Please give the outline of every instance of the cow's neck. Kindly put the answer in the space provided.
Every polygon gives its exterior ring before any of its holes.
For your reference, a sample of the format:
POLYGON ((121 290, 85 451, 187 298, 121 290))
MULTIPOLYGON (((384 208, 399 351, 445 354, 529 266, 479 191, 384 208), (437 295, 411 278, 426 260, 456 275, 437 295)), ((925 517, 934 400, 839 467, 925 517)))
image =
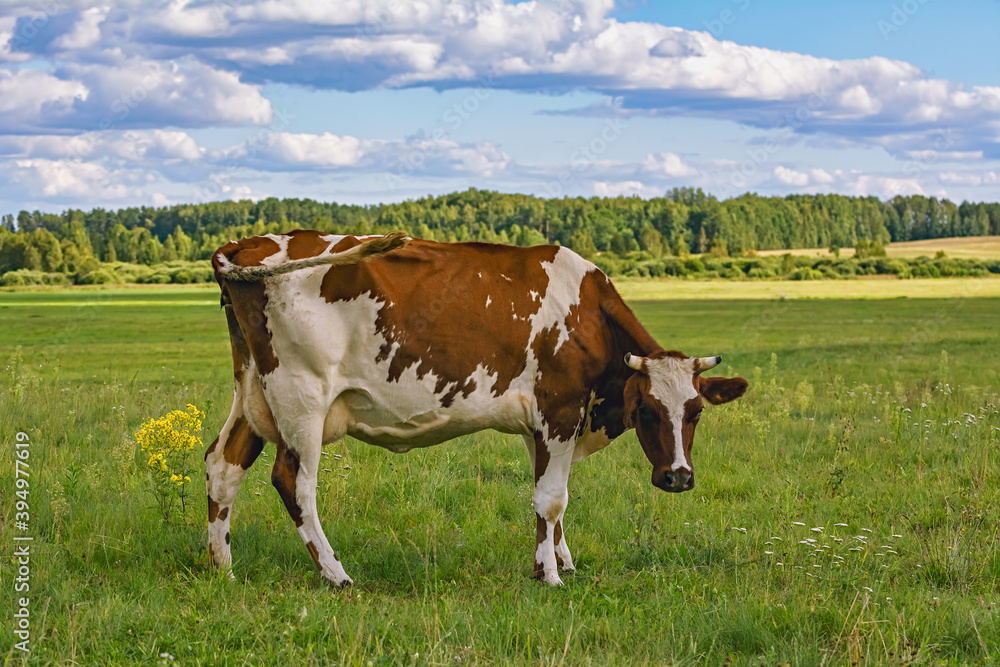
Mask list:
MULTIPOLYGON (((623 359, 626 352, 633 355, 648 356, 663 349, 646 330, 610 284, 609 282, 601 297, 601 309, 610 332, 613 347, 618 359, 623 359)), ((623 372, 630 370, 625 366, 623 372)))
POLYGON ((626 430, 624 424, 624 394, 625 384, 635 371, 624 363, 625 354, 648 356, 663 349, 643 327, 633 313, 613 290, 605 294, 601 305, 611 350, 607 358, 607 365, 595 386, 595 394, 601 401, 591 412, 591 430, 598 431, 604 427, 607 436, 614 440, 626 430))

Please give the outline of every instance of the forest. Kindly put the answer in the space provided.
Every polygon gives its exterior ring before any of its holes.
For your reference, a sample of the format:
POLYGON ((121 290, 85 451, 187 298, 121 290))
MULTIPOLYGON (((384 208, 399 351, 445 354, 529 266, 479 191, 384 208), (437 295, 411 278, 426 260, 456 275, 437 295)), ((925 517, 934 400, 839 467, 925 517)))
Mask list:
MULTIPOLYGON (((67 210, 59 214, 23 211, 0 218, 0 282, 4 285, 135 282, 202 282, 211 278, 206 261, 215 249, 231 239, 308 227, 332 233, 378 233, 398 229, 418 237, 448 242, 474 240, 527 246, 553 242, 570 247, 612 275, 668 275, 741 273, 752 278, 754 273, 787 276, 802 267, 820 273, 823 267, 796 260, 778 265, 754 257, 757 250, 856 247, 870 243, 874 249, 890 242, 961 236, 1000 235, 1000 203, 960 203, 917 195, 890 199, 823 194, 770 197, 748 194, 721 201, 697 188, 674 188, 661 198, 642 199, 637 197, 548 199, 476 189, 390 204, 347 205, 303 199, 266 199, 117 209, 67 210), (694 255, 703 255, 718 268, 710 269, 694 255)), ((958 266, 959 275, 992 270, 991 266, 952 264, 936 270, 941 276, 958 266)), ((833 274, 880 272, 858 265, 855 261, 833 274)), ((890 273, 912 274, 906 261, 890 273)))

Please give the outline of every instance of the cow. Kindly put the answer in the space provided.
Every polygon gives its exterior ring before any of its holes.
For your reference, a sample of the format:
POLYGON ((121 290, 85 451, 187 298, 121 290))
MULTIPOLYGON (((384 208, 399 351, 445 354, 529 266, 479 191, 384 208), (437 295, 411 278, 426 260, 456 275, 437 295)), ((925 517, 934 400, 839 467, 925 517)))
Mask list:
POLYGON ((561 522, 567 506, 569 468, 633 428, 652 467, 651 484, 667 492, 687 492, 696 482, 690 451, 704 401, 720 405, 742 396, 747 388, 746 379, 702 376, 722 360, 717 356, 696 358, 662 348, 641 325, 602 271, 569 249, 553 245, 524 248, 473 242, 448 244, 409 238, 399 232, 368 238, 301 230, 249 238, 223 245, 211 258, 229 329, 236 391, 229 418, 205 454, 208 498, 208 549, 211 566, 231 572, 230 523, 232 506, 244 478, 267 440, 277 445, 271 480, 322 576, 337 586, 353 584, 325 535, 317 513, 316 492, 322 445, 348 435, 399 454, 488 428, 523 437, 534 472, 536 531, 533 577, 561 586, 560 570, 575 570, 561 522))

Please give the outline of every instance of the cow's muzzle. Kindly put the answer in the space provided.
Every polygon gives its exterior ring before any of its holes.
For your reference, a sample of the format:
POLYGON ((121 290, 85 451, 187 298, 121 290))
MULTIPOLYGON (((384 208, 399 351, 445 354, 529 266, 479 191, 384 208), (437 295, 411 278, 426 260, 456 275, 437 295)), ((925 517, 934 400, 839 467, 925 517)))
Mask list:
POLYGON ((694 487, 695 480, 693 472, 685 469, 672 470, 668 468, 654 469, 652 476, 652 484, 663 491, 672 492, 682 492, 690 490, 694 487))

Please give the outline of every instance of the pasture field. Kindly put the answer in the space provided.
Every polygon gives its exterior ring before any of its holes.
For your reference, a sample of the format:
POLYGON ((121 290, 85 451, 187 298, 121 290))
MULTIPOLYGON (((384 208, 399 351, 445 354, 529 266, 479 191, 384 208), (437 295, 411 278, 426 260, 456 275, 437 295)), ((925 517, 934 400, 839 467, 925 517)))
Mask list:
MULTIPOLYGON (((198 288, 0 292, 0 353, 6 366, 0 396, 3 618, 0 646, 4 664, 297 665, 639 664, 672 665, 974 665, 1000 661, 1000 364, 1000 299, 994 291, 881 299, 845 292, 818 299, 712 293, 681 299, 671 283, 620 282, 639 318, 664 346, 699 355, 723 354, 721 373, 745 375, 752 385, 741 401, 705 410, 693 453, 698 485, 688 494, 666 495, 650 485, 650 470, 633 433, 574 467, 565 526, 578 569, 556 590, 529 579, 535 540, 529 465, 520 438, 487 432, 400 456, 349 439, 327 446, 318 502, 326 531, 356 586, 340 592, 323 583, 269 480, 272 444, 252 468, 234 507, 232 530, 235 582, 206 570, 206 511, 201 477, 203 446, 190 457, 194 491, 182 517, 164 525, 131 437, 142 420, 193 404, 205 411, 205 447, 225 421, 232 396, 230 352, 215 289, 198 288), (19 430, 30 435, 30 518, 27 532, 15 527, 15 435, 19 430), (16 535, 31 535, 30 593, 14 593, 16 535), (13 648, 15 599, 29 596, 31 656, 13 648)), ((842 281, 841 291, 864 281, 842 281)))
MULTIPOLYGON (((953 237, 891 243, 885 246, 888 257, 913 258, 922 256, 933 257, 939 251, 944 251, 949 257, 969 259, 993 259, 1000 258, 1000 236, 980 236, 978 237, 953 237)), ((761 256, 787 254, 810 256, 831 256, 828 248, 814 248, 810 249, 778 250, 758 251, 761 256)), ((855 248, 842 248, 839 253, 844 257, 854 256, 855 248)))
POLYGON ((787 299, 876 299, 909 298, 960 299, 975 297, 1000 297, 1000 279, 994 277, 933 279, 923 278, 899 280, 892 276, 871 276, 855 280, 843 281, 834 280, 812 281, 760 280, 737 281, 723 279, 705 280, 633 278, 617 278, 613 280, 620 294, 627 300, 659 300, 744 299, 769 301, 787 299))

